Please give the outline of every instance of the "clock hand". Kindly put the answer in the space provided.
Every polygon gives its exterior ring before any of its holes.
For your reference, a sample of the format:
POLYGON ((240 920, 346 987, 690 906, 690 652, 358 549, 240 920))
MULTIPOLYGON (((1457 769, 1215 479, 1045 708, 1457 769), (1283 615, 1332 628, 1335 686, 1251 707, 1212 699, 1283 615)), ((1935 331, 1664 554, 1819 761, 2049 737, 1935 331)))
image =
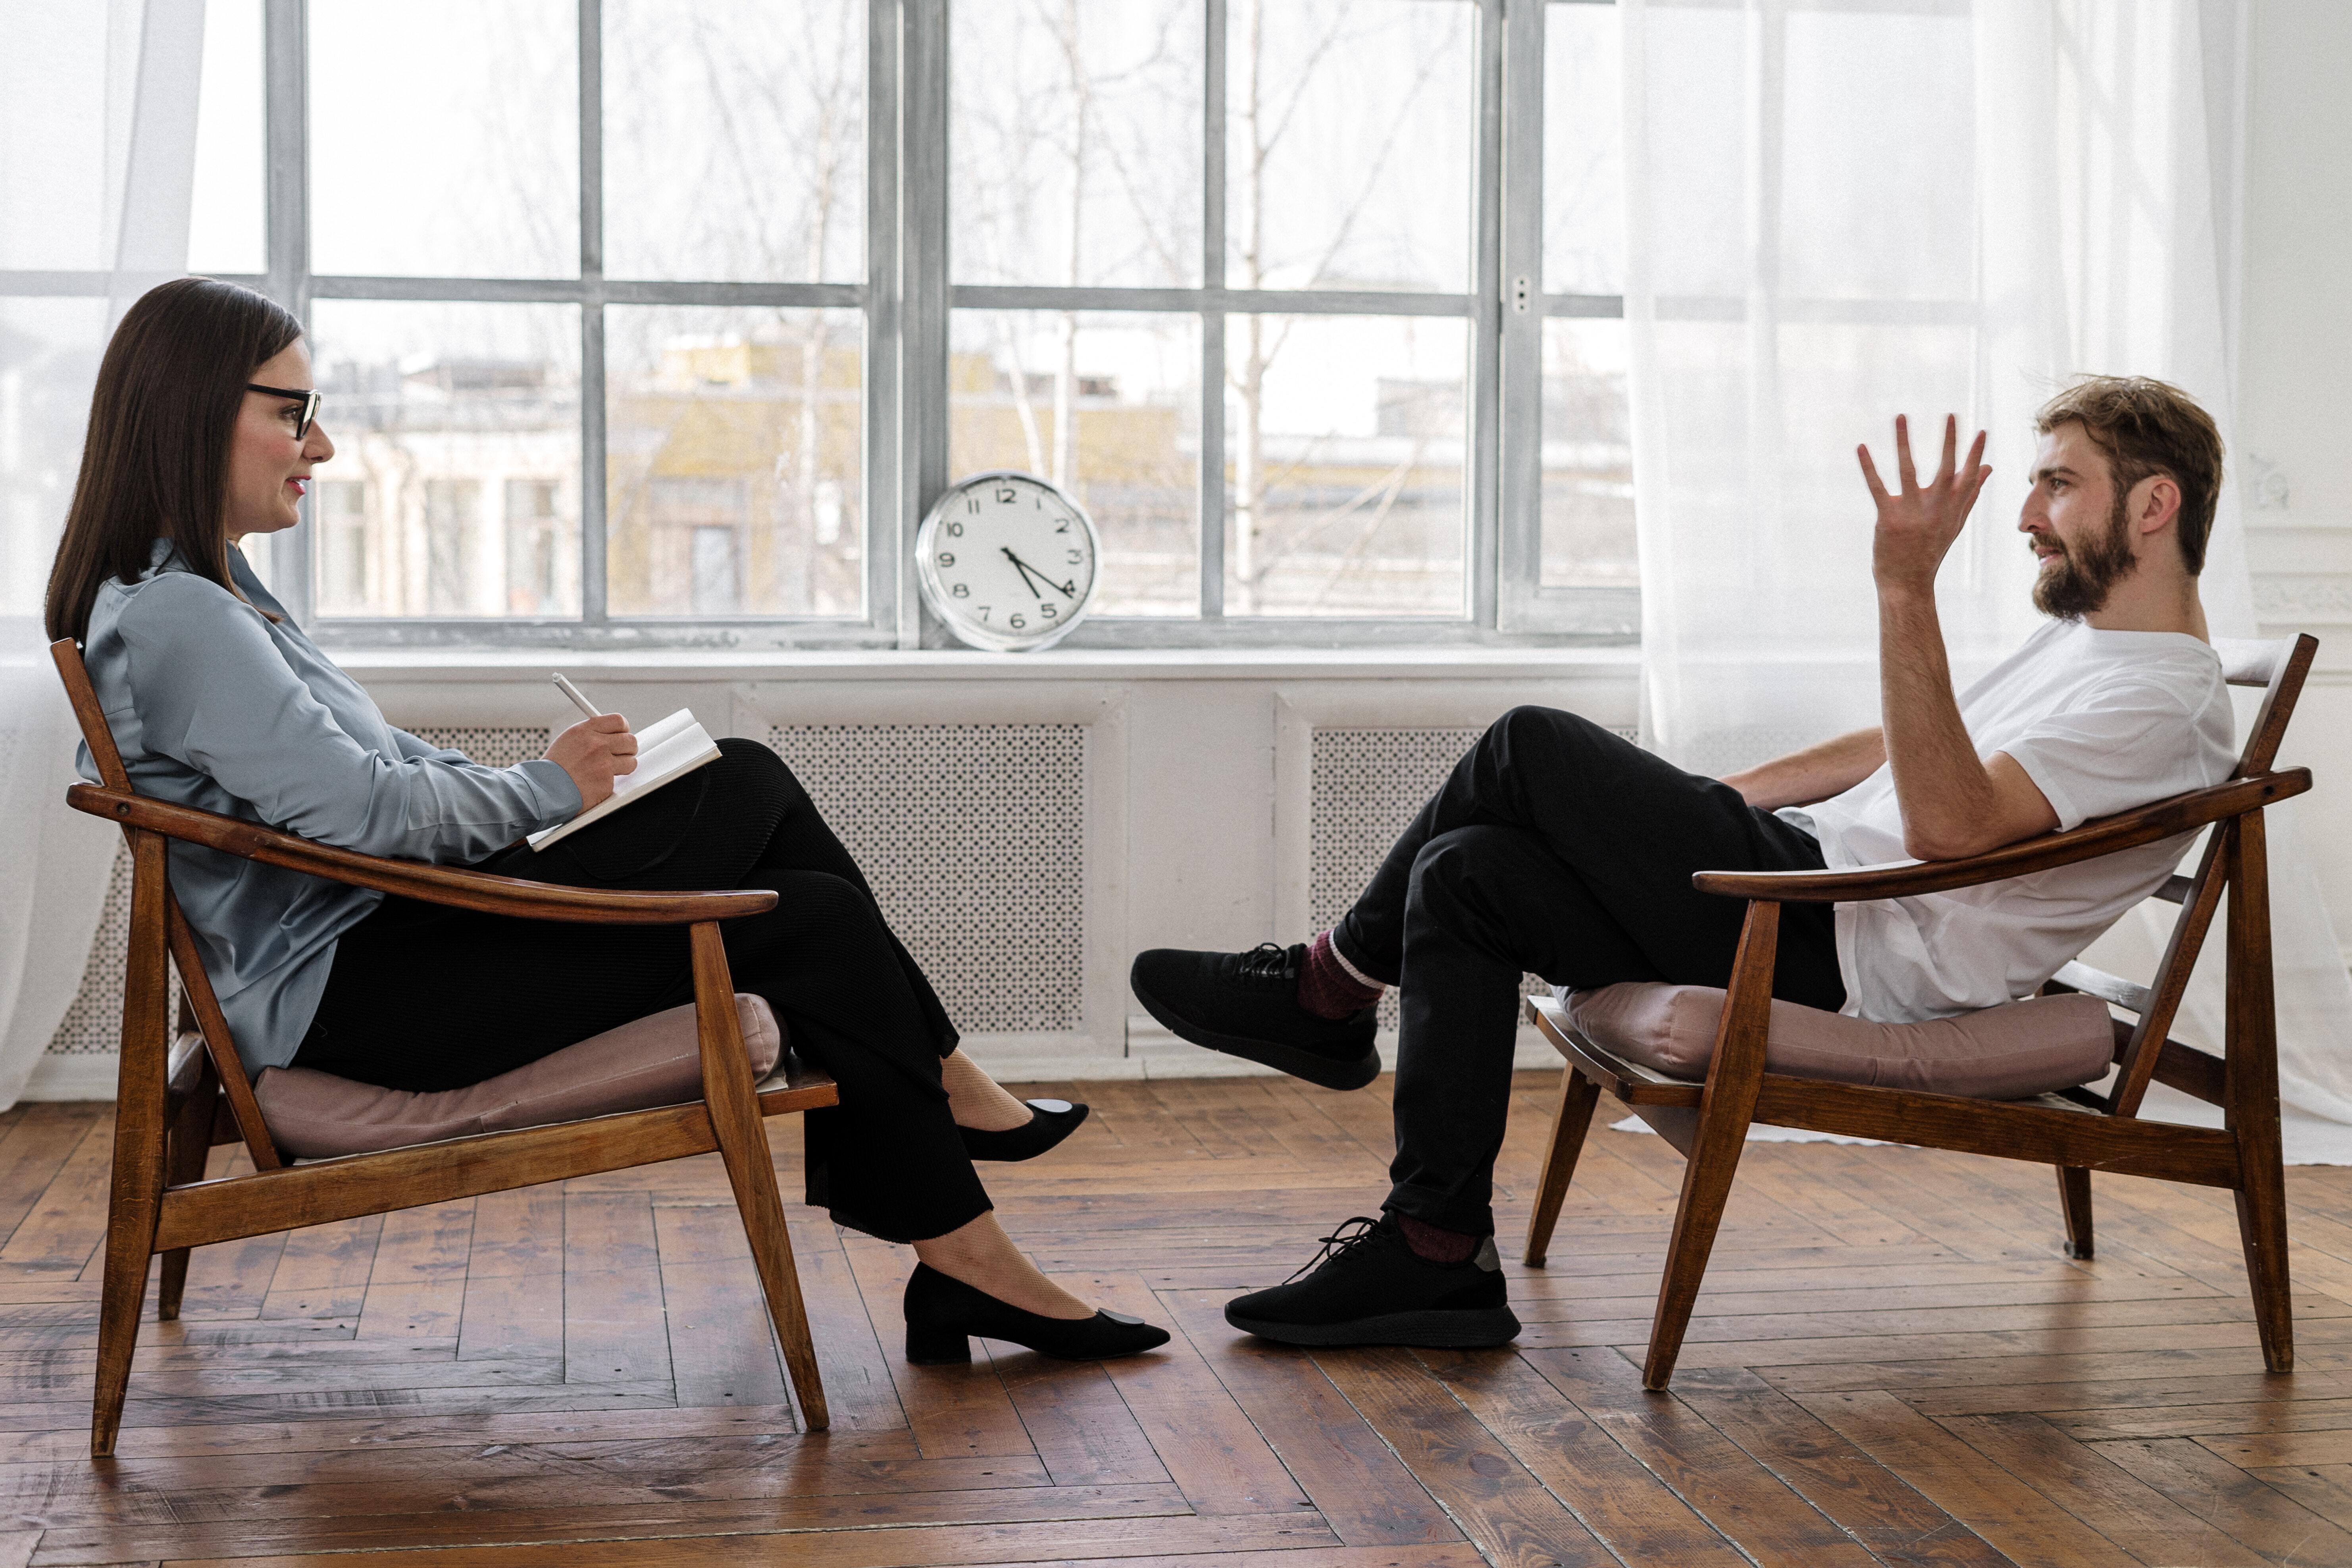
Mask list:
POLYGON ((1051 578, 1023 562, 1009 547, 1003 547, 1004 553, 1025 573, 1030 573, 1066 597, 1075 599, 1075 584, 1058 584, 1054 583, 1051 578))
POLYGON ((1009 547, 1002 547, 1002 552, 1015 566, 1023 574, 1024 586, 1028 586, 1034 596, 1041 600, 1043 596, 1037 590, 1034 583, 1030 581, 1032 571, 1009 547))

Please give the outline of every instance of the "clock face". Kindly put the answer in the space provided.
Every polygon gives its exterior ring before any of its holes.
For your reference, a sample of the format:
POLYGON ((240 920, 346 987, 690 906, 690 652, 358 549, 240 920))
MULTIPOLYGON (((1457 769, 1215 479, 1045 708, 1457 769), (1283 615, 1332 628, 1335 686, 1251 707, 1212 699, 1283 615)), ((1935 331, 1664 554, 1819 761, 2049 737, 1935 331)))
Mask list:
POLYGON ((969 645, 1002 652, 1045 647, 1066 634, 1084 615, 1095 592, 1099 551, 1094 526, 1082 509, 1049 482, 1024 473, 1000 471, 971 476, 950 488, 925 520, 916 540, 921 585, 927 604, 957 637, 969 645))

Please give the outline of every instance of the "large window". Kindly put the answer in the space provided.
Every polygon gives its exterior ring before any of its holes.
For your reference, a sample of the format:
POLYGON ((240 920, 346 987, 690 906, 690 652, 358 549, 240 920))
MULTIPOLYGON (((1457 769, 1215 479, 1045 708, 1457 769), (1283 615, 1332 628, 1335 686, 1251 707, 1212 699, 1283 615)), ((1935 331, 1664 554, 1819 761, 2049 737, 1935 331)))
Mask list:
POLYGON ((1624 365, 1617 10, 1599 0, 209 0, 190 267, 265 288, 305 317, 339 456, 310 499, 311 525, 273 541, 265 570, 323 639, 346 645, 908 646, 941 640, 912 593, 907 545, 929 500, 963 473, 1009 467, 1051 478, 1089 509, 1105 540, 1101 601, 1067 647, 1487 640, 1632 634, 1637 597, 1624 365))

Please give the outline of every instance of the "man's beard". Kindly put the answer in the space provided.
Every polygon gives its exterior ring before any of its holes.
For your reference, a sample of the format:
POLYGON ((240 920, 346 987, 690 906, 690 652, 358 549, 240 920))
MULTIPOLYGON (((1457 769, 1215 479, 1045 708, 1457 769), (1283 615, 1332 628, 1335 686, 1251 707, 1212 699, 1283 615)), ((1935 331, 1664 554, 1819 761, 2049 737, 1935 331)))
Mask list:
POLYGON ((2115 586, 2132 573, 2137 563, 2130 548, 2127 497, 2119 496, 2113 506, 2105 536, 2078 546, 2053 538, 2063 552, 2043 569, 2033 588, 2032 602, 2040 612, 2061 620, 2078 621, 2104 606, 2115 586))

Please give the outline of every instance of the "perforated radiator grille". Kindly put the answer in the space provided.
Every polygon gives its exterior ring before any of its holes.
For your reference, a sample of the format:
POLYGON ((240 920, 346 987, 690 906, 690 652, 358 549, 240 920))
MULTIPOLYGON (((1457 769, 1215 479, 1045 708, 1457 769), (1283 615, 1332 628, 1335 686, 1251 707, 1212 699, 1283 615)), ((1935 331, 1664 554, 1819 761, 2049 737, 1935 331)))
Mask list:
MULTIPOLYGON (((1342 918, 1365 888, 1396 838, 1481 733, 1480 728, 1317 728, 1313 733, 1310 780, 1309 913, 1315 931, 1328 929, 1342 918)), ((1391 989, 1381 1003, 1381 1026, 1393 1032, 1398 1023, 1397 993, 1391 989)), ((1522 980, 1522 994, 1545 987, 1532 973, 1522 980)), ((1632 730, 1614 731, 1633 739, 1632 730)))
POLYGON ((1078 724, 908 725, 772 726, 767 742, 794 772, 868 879, 885 917, 931 980, 959 1028, 966 1032, 1071 1031, 1083 1022, 1085 949, 1086 727, 1078 724))
POLYGON ((507 767, 544 755, 552 735, 549 729, 541 727, 436 726, 411 731, 421 740, 439 748, 462 752, 470 761, 488 766, 507 767))

